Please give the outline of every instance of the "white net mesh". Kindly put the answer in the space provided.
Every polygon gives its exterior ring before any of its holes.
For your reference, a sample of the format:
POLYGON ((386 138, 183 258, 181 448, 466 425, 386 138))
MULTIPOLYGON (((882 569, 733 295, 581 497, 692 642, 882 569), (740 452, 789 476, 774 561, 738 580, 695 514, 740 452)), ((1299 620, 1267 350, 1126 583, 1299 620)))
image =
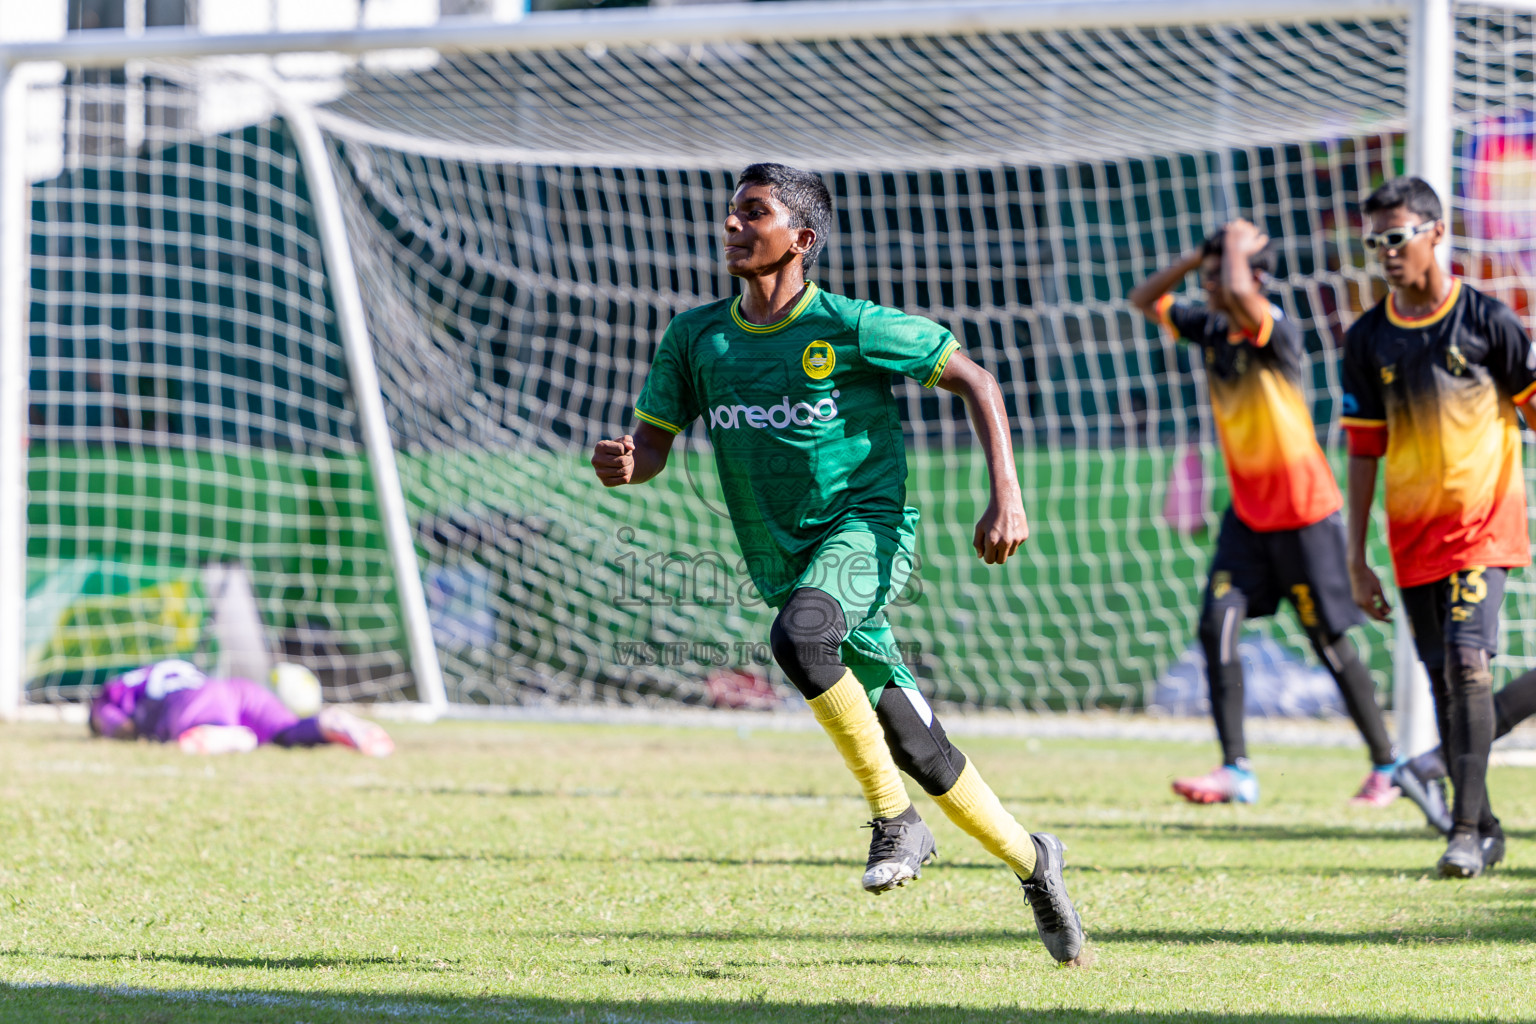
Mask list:
POLYGON ((357 75, 324 114, 353 208, 348 217, 379 344, 396 429, 419 493, 434 495, 422 533, 435 572, 473 592, 496 632, 441 643, 452 700, 665 699, 719 703, 756 699, 731 673, 763 667, 769 611, 739 598, 745 582, 699 427, 690 432, 686 457, 647 487, 605 494, 584 464, 593 440, 624 433, 657 340, 673 313, 734 291, 720 267, 717 233, 736 169, 765 156, 823 171, 840 217, 817 280, 828 289, 923 313, 949 325, 1002 383, 1021 434, 1019 456, 1034 533, 1019 567, 1003 573, 977 564, 967 545, 986 482, 958 401, 899 384, 912 453, 909 499, 924 510, 921 580, 894 615, 918 679, 940 700, 1008 707, 1134 706, 1189 637, 1223 484, 1200 384, 1186 354, 1134 318, 1121 298, 1135 280, 1233 214, 1252 215, 1284 242, 1280 299, 1309 330, 1322 424, 1333 419, 1335 339, 1365 277, 1349 254, 1349 206, 1391 160, 1403 102, 1400 25, 1328 25, 1092 32, 573 51, 444 59, 414 75, 357 75), (1168 510, 1168 485, 1194 452, 1206 504, 1195 523, 1168 510))
POLYGON ((32 187, 32 308, 27 630, 29 687, 33 699, 66 696, 121 669, 172 655, 215 658, 205 564, 239 562, 250 572, 275 654, 316 668, 339 699, 397 695, 409 686, 389 571, 360 446, 303 172, 283 126, 269 122, 218 135, 196 131, 198 95, 154 78, 130 91, 108 75, 76 73, 62 86, 36 90, 42 102, 63 114, 62 170, 32 187))
MULTIPOLYGON (((1122 300, 1131 285, 1233 215, 1253 218, 1281 243, 1275 298, 1305 330, 1319 431, 1335 453, 1338 340, 1375 287, 1357 242, 1362 193, 1402 168, 1405 25, 1389 21, 1004 33, 850 42, 719 43, 427 58, 404 70, 359 63, 318 111, 337 170, 451 701, 486 704, 570 701, 762 704, 778 699, 765 642, 771 614, 751 598, 698 425, 661 478, 640 488, 603 492, 585 464, 592 440, 623 433, 661 331, 674 313, 734 291, 720 267, 717 230, 736 170, 769 158, 821 170, 832 187, 839 220, 818 283, 940 320, 1003 382, 1034 535, 1006 571, 977 564, 968 541, 986 482, 959 404, 946 395, 897 384, 910 447, 909 501, 923 509, 921 577, 892 614, 920 681, 937 699, 991 707, 1132 707, 1189 640, 1225 485, 1200 378, 1187 353, 1143 325, 1122 300)), ((249 563, 265 615, 283 644, 349 697, 408 695, 411 686, 365 465, 360 456, 303 180, 281 121, 216 135, 166 126, 163 145, 66 149, 67 169, 34 187, 35 210, 73 211, 34 239, 32 610, 91 558, 140 584, 135 624, 100 633, 112 642, 32 658, 34 692, 54 694, 165 634, 143 589, 212 557, 249 563), (91 204, 131 211, 120 253, 86 249, 91 204), (244 503, 286 500, 282 517, 244 503)), ((1525 112, 1522 174, 1530 171, 1529 51, 1486 67, 1475 54, 1530 43, 1521 18, 1466 12, 1462 123, 1525 112)), ((1485 200, 1468 191, 1463 230, 1497 240, 1485 200)), ((205 67, 190 101, 205 115, 219 75, 205 67)), ((1474 131, 1459 151, 1488 165, 1489 144, 1474 131)), ((1362 634, 1378 668, 1387 664, 1381 633, 1362 634)), ((1523 624, 1532 594, 1518 589, 1510 604, 1523 624)), ((1536 636, 1511 630, 1516 664, 1536 636)))
MULTIPOLYGON (((1536 170, 1536 17, 1487 5, 1458 5, 1454 117, 1456 129, 1454 152, 1456 184, 1452 227, 1456 241, 1455 270, 1479 288, 1503 300, 1520 315, 1528 330, 1536 326, 1536 170)), ((1508 675, 1536 667, 1536 577, 1530 570, 1510 574, 1504 606, 1502 671, 1508 675)), ((1536 462, 1527 435, 1526 476, 1536 475, 1536 462)))

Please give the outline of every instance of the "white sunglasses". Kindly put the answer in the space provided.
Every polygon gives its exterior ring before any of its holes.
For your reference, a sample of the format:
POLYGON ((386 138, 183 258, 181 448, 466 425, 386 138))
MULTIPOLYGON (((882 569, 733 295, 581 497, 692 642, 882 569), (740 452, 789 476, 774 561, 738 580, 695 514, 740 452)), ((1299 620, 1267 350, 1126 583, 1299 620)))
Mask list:
POLYGON ((1379 234, 1369 233, 1363 235, 1361 241, 1367 252, 1374 252, 1380 249, 1400 249, 1415 237, 1434 228, 1440 221, 1427 221, 1411 227, 1395 227, 1379 234))

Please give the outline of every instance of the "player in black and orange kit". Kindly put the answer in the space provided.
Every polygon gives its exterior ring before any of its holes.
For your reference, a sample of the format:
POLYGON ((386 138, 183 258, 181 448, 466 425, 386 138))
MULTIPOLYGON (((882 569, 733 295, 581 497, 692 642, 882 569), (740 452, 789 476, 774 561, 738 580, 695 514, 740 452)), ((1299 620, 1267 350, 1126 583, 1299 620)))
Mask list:
POLYGON ((1283 596, 1291 601, 1316 653, 1337 681, 1350 714, 1368 745, 1372 768, 1354 801, 1380 806, 1398 797, 1393 773, 1400 768, 1375 701, 1373 680, 1344 632, 1361 621, 1344 567, 1345 544, 1340 491, 1318 443, 1310 409, 1301 389, 1303 344, 1298 331, 1264 295, 1262 282, 1271 269, 1271 245, 1253 224, 1239 220, 1228 224, 1177 263, 1151 276, 1129 298, 1145 315, 1202 349, 1215 421, 1231 484, 1232 502, 1223 519, 1199 621, 1199 637, 1207 659, 1212 709, 1224 762, 1205 776, 1176 779, 1172 788, 1192 803, 1256 802, 1259 786, 1247 756, 1243 731, 1244 681, 1237 647, 1242 621, 1275 613, 1283 596), (1177 302, 1169 292, 1190 272, 1199 270, 1207 304, 1177 302))
MULTIPOLYGON (((1343 421, 1349 440, 1349 572, 1356 602, 1371 617, 1388 622, 1390 609, 1379 580, 1366 561, 1366 545, 1379 459, 1386 457, 1385 505, 1394 570, 1418 651, 1430 677, 1445 758, 1454 787, 1452 830, 1438 869, 1446 877, 1473 877, 1503 857, 1504 837, 1487 797, 1486 768, 1497 719, 1490 662, 1497 649, 1498 614, 1508 570, 1530 563, 1521 445, 1516 410, 1536 394, 1536 348, 1512 310, 1445 272, 1434 253, 1445 232, 1441 202, 1427 182, 1411 177, 1390 181, 1367 197, 1365 247, 1379 256, 1391 287, 1388 296, 1354 323, 1345 336, 1343 421)), ((1536 673, 1528 673, 1506 687, 1506 694, 1527 694, 1536 683, 1536 673)))

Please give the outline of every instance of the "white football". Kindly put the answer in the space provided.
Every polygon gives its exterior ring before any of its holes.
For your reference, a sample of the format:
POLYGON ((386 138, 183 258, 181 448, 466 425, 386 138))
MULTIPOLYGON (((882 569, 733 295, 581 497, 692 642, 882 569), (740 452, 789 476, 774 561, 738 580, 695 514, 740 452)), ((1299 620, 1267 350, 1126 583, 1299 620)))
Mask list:
POLYGON ((320 682, 314 673, 304 666, 291 663, 277 663, 270 672, 270 686, 288 709, 301 718, 311 717, 319 713, 322 705, 322 694, 320 682))

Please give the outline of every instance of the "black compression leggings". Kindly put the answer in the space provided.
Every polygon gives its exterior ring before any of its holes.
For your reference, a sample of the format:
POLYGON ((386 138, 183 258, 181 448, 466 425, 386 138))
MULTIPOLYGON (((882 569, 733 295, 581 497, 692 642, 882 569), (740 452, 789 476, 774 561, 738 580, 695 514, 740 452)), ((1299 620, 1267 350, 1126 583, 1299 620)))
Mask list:
MULTIPOLYGON (((1244 678, 1238 650, 1238 640, 1247 608, 1246 596, 1234 589, 1206 603, 1199 626, 1199 638, 1207 660, 1211 704, 1224 764, 1235 764, 1247 755, 1243 723, 1244 700, 1244 678)), ((1317 629, 1307 631, 1313 649, 1338 684, 1345 706, 1367 745, 1372 765, 1385 765, 1394 761, 1392 746, 1376 699, 1373 680, 1347 636, 1329 637, 1317 629)))
MULTIPOLYGON (((826 693, 848 670, 838 654, 847 630, 841 608, 829 594, 813 588, 796 589, 777 615, 769 634, 775 660, 807 701, 826 693)), ((894 763, 931 795, 949 792, 967 763, 963 754, 951 744, 943 728, 921 694, 887 684, 875 709, 894 763)))

